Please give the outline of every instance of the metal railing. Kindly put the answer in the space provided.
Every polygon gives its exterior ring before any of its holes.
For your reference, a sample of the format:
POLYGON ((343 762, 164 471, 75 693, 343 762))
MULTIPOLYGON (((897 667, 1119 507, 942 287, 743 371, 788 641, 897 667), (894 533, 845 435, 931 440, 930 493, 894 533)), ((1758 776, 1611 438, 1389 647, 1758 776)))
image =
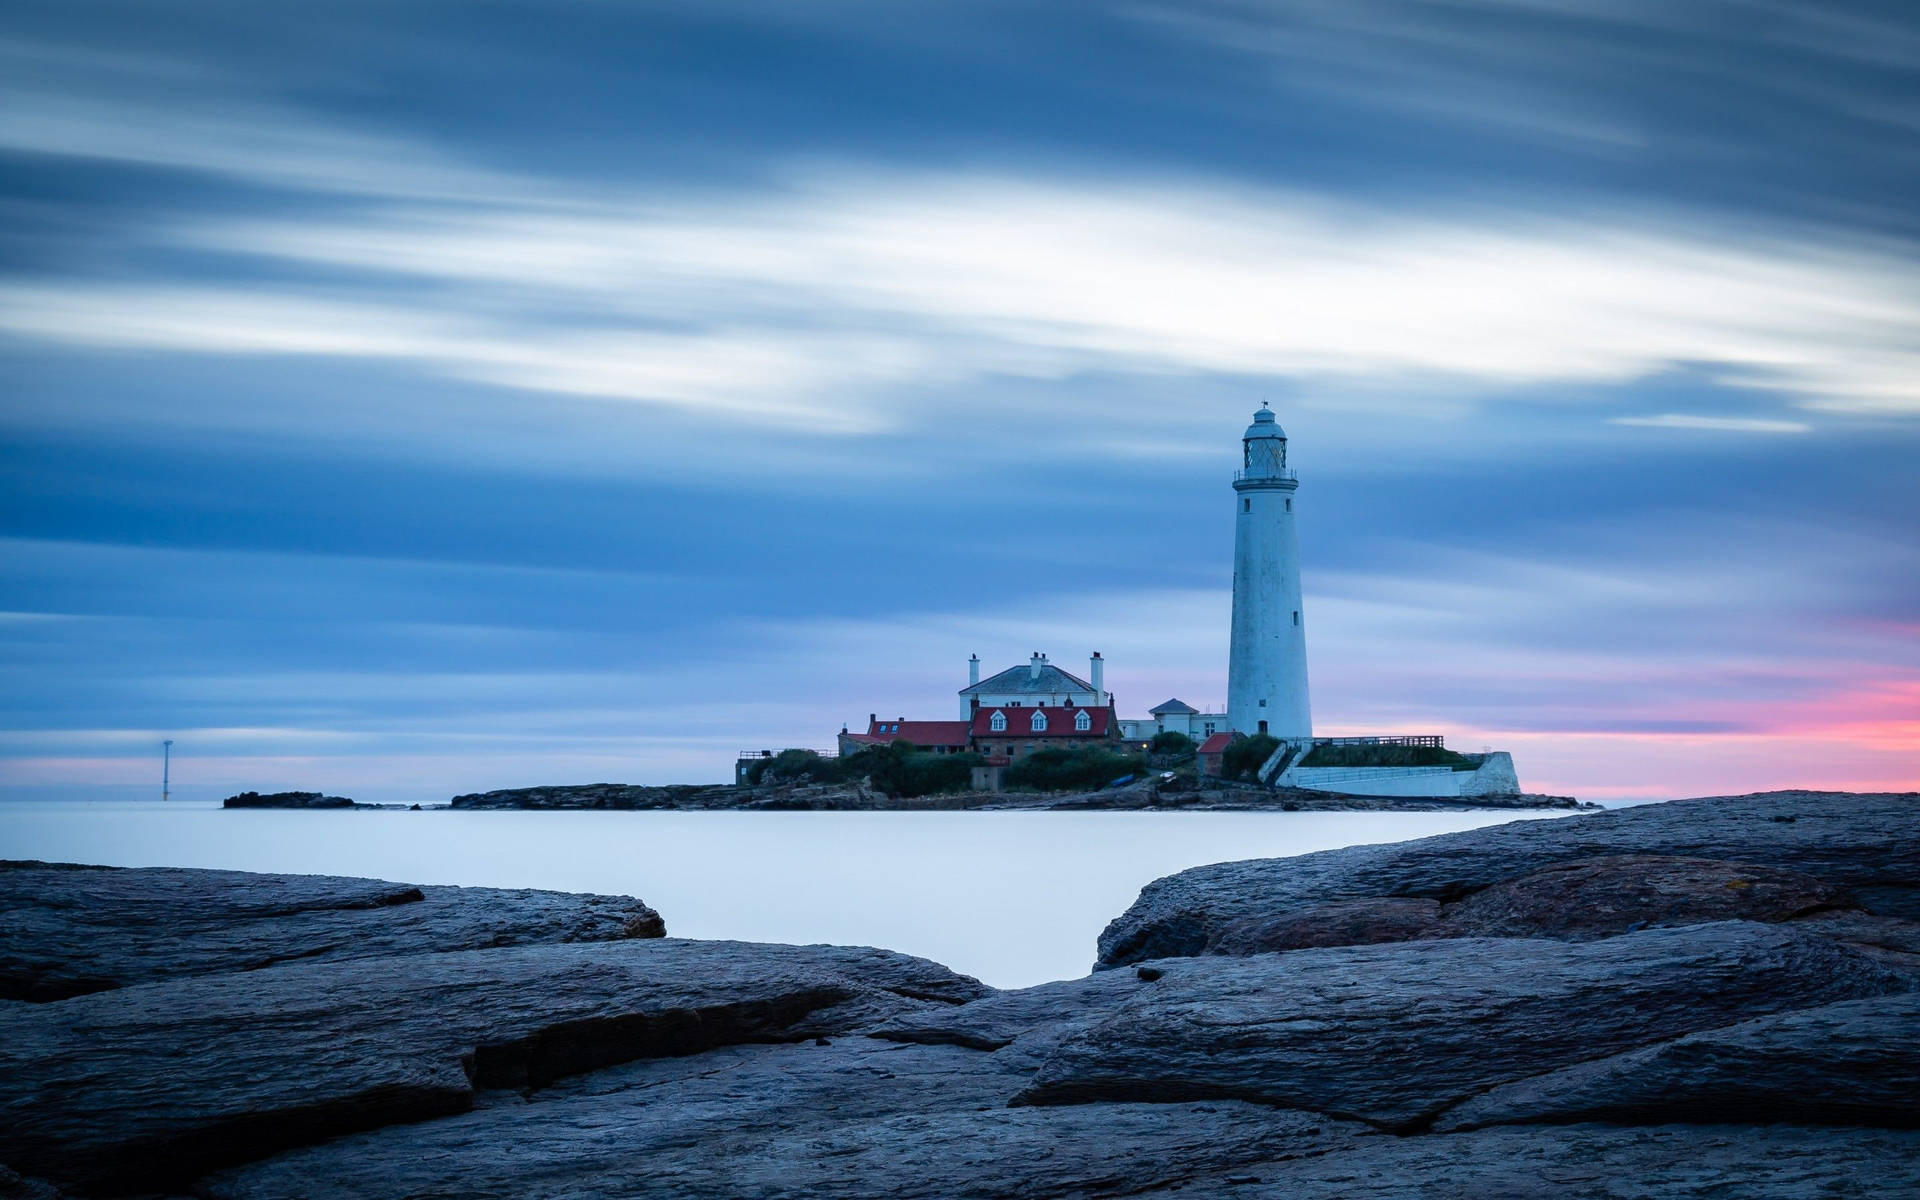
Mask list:
POLYGON ((1383 736, 1371 736, 1314 738, 1314 746, 1328 745, 1335 746, 1357 745, 1410 746, 1444 748, 1444 739, 1442 735, 1387 735, 1383 736))
POLYGON ((1235 472, 1234 482, 1282 482, 1297 483, 1297 476, 1294 470, 1286 468, 1266 469, 1247 468, 1235 472))

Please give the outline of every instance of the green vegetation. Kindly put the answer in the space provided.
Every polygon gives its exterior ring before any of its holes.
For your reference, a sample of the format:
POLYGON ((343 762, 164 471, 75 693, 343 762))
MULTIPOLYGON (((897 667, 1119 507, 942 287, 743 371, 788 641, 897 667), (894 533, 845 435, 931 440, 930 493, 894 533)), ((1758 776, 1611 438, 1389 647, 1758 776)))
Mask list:
POLYGON ((1154 736, 1148 746, 1150 754, 1176 756, 1193 752, 1197 746, 1190 737, 1177 731, 1161 731, 1154 736))
POLYGON ((1281 744, 1277 738, 1267 734, 1257 734, 1233 740, 1222 753, 1222 777, 1229 780, 1252 778, 1256 776, 1259 769, 1281 744))
POLYGON ((1324 745, 1314 747, 1298 764, 1303 767, 1449 766, 1455 771, 1472 771, 1479 766, 1478 760, 1442 747, 1368 744, 1324 745))
POLYGON ((1003 779, 1007 787, 1047 791, 1098 789, 1130 775, 1137 776, 1146 770, 1145 760, 1137 756, 1117 753, 1093 747, 1081 747, 1070 749, 1051 748, 1039 750, 1018 760, 1006 768, 1003 779))
POLYGON ((941 754, 922 752, 910 742, 896 741, 886 745, 869 747, 842 758, 823 758, 812 750, 788 749, 771 758, 755 761, 746 771, 746 782, 751 785, 805 782, 842 783, 870 778, 874 788, 893 798, 906 798, 970 789, 972 768, 985 760, 973 753, 941 754))

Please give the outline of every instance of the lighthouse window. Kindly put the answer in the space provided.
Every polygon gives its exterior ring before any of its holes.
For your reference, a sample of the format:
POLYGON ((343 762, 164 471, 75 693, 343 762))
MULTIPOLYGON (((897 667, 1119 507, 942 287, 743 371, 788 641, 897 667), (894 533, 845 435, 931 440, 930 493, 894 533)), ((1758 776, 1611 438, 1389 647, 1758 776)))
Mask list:
POLYGON ((1290 497, 1285 500, 1285 511, 1290 512, 1292 511, 1292 502, 1290 497))
POLYGON ((1300 615, 1299 611, 1295 610, 1292 615, 1293 624, 1297 627, 1300 623, 1300 615))
POLYGON ((1251 512, 1251 503, 1250 498, 1243 498, 1243 512, 1251 512))

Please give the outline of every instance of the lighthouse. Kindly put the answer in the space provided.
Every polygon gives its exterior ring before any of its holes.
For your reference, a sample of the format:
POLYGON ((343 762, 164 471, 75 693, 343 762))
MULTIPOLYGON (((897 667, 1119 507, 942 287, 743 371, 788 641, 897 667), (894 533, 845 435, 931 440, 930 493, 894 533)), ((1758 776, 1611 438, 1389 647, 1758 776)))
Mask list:
POLYGON ((1235 562, 1228 687, 1228 720, 1233 729, 1245 734, 1267 733, 1282 740, 1308 740, 1312 735, 1308 690, 1301 584, 1294 507, 1298 479, 1287 463, 1287 438, 1272 412, 1264 403, 1243 436, 1243 464, 1235 476, 1235 562))

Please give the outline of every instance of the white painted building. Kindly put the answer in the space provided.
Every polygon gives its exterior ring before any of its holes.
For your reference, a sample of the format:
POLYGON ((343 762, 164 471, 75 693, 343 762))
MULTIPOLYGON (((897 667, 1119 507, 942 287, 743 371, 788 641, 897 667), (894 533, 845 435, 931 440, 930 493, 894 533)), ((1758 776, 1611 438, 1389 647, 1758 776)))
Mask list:
POLYGON ((1230 728, 1226 714, 1222 712, 1202 712, 1175 697, 1151 709, 1147 718, 1125 718, 1120 721, 1122 737, 1129 741, 1150 741, 1157 733, 1178 732, 1198 742, 1217 732, 1224 732, 1230 728))
POLYGON ((1112 695, 1104 690, 1104 660, 1097 650, 1090 657, 1089 679, 1082 679, 1050 663, 1047 655, 1036 651, 1031 656, 1028 664, 1007 669, 984 680, 980 679, 980 662, 976 654, 969 659, 969 686, 959 692, 960 716, 969 721, 980 710, 1013 707, 1112 707, 1112 695))
POLYGON ((1268 733, 1284 741, 1307 742, 1312 736, 1306 661, 1304 615, 1294 508, 1298 479, 1287 463, 1287 440, 1272 411, 1263 404, 1243 436, 1243 465, 1233 481, 1236 516, 1235 562, 1228 686, 1228 720, 1234 729, 1244 734, 1268 733))

